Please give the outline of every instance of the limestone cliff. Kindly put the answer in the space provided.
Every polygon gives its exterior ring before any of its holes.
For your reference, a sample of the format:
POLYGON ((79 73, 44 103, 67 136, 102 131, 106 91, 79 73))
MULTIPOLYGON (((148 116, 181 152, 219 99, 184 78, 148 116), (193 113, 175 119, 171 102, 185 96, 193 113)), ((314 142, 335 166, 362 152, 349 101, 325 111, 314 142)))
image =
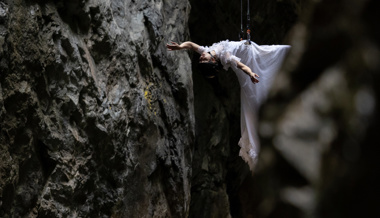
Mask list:
POLYGON ((0 217, 7 217, 185 217, 189 210, 190 195, 191 149, 194 139, 193 97, 190 60, 187 53, 167 53, 165 45, 169 40, 184 41, 189 37, 187 23, 190 7, 188 1, 102 1, 74 0, 50 1, 46 0, 8 1, 0 1, 0 118, 1 122, 0 143, 0 217))

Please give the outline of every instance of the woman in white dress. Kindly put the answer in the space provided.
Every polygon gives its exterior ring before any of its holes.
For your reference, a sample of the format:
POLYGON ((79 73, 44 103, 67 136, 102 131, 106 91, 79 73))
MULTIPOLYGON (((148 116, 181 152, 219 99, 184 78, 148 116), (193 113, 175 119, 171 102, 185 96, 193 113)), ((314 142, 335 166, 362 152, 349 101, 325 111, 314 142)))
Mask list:
POLYGON ((239 142, 240 150, 239 154, 248 164, 252 172, 257 161, 259 149, 259 144, 257 132, 257 113, 261 104, 266 97, 275 75, 281 66, 284 59, 290 48, 288 45, 264 45, 260 46, 253 42, 248 44, 243 41, 229 41, 227 40, 216 43, 209 47, 200 46, 190 41, 179 44, 172 42, 166 46, 171 51, 175 50, 190 49, 201 54, 199 61, 199 69, 208 77, 214 77, 222 68, 226 70, 230 67, 237 75, 241 89, 241 138, 239 142))

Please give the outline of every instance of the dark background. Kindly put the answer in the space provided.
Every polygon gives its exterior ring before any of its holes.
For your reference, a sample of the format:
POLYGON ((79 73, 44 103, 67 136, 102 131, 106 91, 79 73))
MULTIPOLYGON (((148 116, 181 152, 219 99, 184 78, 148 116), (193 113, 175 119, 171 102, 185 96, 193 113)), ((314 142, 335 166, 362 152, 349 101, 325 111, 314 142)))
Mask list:
MULTIPOLYGON (((335 93, 345 92, 338 98, 330 95, 322 96, 333 106, 327 111, 319 112, 318 106, 307 113, 311 114, 315 113, 320 126, 310 131, 302 128, 291 137, 296 140, 302 141, 304 146, 311 144, 322 147, 323 135, 320 130, 329 123, 333 123, 335 135, 328 147, 319 153, 318 178, 311 180, 280 150, 273 146, 274 139, 281 134, 261 138, 265 156, 261 154, 257 171, 252 177, 246 165, 238 155, 239 148, 237 144, 240 136, 240 102, 239 85, 232 70, 221 74, 215 79, 205 79, 197 72, 196 65, 199 54, 192 54, 196 121, 196 141, 193 165, 192 198, 190 217, 224 217, 229 209, 232 217, 291 217, 377 217, 379 213, 374 202, 378 202, 379 189, 374 182, 380 166, 376 157, 378 140, 376 136, 379 124, 377 115, 362 116, 356 109, 355 96, 363 88, 373 95, 374 99, 378 99, 379 91, 374 81, 378 81, 379 58, 374 56, 372 64, 364 60, 365 54, 379 54, 368 50, 379 50, 379 32, 375 26, 375 20, 380 20, 376 11, 379 7, 379 3, 372 1, 325 1, 318 3, 300 0, 264 1, 250 1, 252 40, 258 44, 291 44, 293 49, 281 73, 287 84, 273 88, 272 94, 260 114, 261 122, 269 122, 281 128, 281 117, 290 106, 296 104, 294 113, 304 113, 301 104, 295 103, 302 93, 309 93, 322 77, 330 78, 329 69, 333 67, 343 73, 343 77, 330 92, 335 93), (303 193, 314 202, 307 205, 306 200, 298 205, 286 200, 282 193, 290 187, 303 193), (354 147, 353 155, 357 157, 354 161, 346 156, 346 152, 354 147), (213 142, 216 137, 219 143, 213 142)), ((240 24, 240 1, 190 1, 192 8, 189 22, 190 40, 202 45, 207 45, 227 39, 233 41, 239 40, 240 24)), ((246 1, 244 1, 243 22, 244 31, 246 27, 246 1)), ((323 84, 316 88, 321 96, 324 91, 323 84)), ((298 200, 303 201, 299 195, 298 200)))

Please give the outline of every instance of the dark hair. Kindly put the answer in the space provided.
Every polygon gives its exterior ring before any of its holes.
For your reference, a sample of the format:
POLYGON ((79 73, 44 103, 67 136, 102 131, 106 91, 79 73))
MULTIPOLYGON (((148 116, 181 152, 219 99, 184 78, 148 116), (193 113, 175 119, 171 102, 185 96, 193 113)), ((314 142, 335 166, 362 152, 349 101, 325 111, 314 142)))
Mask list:
POLYGON ((220 61, 219 60, 215 62, 210 61, 208 62, 204 62, 198 63, 198 68, 201 73, 206 77, 211 78, 216 76, 218 72, 222 69, 222 65, 220 61))

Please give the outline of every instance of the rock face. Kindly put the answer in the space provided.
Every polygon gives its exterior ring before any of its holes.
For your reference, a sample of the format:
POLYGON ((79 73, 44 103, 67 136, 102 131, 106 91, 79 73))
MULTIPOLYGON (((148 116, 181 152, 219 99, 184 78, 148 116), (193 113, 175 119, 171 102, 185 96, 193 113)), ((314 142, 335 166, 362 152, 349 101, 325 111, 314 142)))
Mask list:
POLYGON ((187 53, 167 53, 165 45, 170 40, 185 41, 189 35, 187 24, 190 8, 188 1, 111 1, 83 0, 79 1, 19 0, 12 1, 2 0, 0 4, 0 160, 0 217, 186 217, 189 211, 192 146, 194 142, 194 125, 193 98, 190 58, 187 53))

